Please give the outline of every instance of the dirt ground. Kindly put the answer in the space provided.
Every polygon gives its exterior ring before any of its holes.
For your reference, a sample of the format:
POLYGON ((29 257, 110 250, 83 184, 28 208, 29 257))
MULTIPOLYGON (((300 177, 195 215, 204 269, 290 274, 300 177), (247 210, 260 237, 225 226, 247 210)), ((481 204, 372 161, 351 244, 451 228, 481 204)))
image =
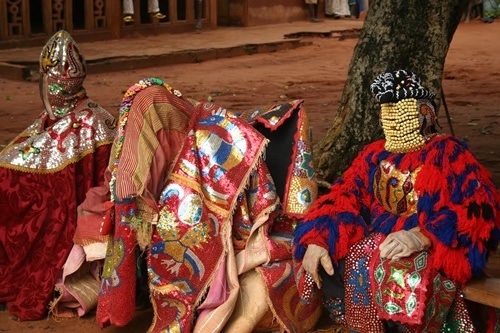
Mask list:
MULTIPOLYGON (((116 115, 124 91, 141 78, 155 76, 163 79, 186 96, 200 100, 212 99, 218 104, 234 111, 241 111, 261 105, 301 98, 305 103, 316 140, 322 137, 330 126, 338 107, 353 49, 357 43, 357 39, 311 38, 312 45, 282 52, 252 55, 198 63, 111 73, 90 74, 85 82, 88 93, 94 100, 116 115)), ((443 87, 455 135, 468 141, 470 147, 480 162, 488 168, 496 182, 500 185, 500 42, 500 22, 485 24, 478 20, 460 24, 453 39, 445 65, 443 87)), ((4 145, 34 120, 42 108, 38 92, 38 83, 0 79, 0 145, 4 145)), ((129 327, 98 329, 92 314, 82 318, 57 322, 50 318, 42 321, 18 323, 10 320, 8 312, 0 312, 0 332, 145 332, 151 321, 151 311, 139 312, 129 327)), ((442 105, 439 116, 443 132, 450 133, 450 128, 442 105)))

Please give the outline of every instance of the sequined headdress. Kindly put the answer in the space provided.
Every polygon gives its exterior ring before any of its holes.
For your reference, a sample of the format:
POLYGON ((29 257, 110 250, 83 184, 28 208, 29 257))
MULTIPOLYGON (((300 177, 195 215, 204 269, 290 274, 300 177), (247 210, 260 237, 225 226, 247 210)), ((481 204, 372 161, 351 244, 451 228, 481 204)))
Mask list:
POLYGON ((42 49, 40 57, 40 91, 41 97, 47 111, 52 118, 57 118, 66 114, 71 111, 79 100, 86 95, 83 83, 87 73, 87 67, 85 59, 78 46, 71 36, 67 31, 61 30, 54 34, 42 49))

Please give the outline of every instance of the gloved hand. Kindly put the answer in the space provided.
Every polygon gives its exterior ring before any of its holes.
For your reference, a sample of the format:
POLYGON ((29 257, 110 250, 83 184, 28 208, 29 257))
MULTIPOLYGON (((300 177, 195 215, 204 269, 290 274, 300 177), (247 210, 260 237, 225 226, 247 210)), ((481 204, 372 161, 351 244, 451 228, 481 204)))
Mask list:
POLYGON ((421 233, 419 228, 417 227, 410 230, 402 230, 389 234, 383 242, 379 245, 380 255, 383 259, 399 260, 401 258, 407 257, 416 252, 424 250, 430 247, 430 240, 421 233))
POLYGON ((323 247, 316 245, 312 244, 307 247, 302 263, 302 269, 303 269, 312 276, 313 280, 316 284, 319 290, 321 287, 321 279, 319 275, 318 268, 320 263, 325 270, 329 275, 333 275, 334 273, 333 265, 329 254, 327 250, 323 247))

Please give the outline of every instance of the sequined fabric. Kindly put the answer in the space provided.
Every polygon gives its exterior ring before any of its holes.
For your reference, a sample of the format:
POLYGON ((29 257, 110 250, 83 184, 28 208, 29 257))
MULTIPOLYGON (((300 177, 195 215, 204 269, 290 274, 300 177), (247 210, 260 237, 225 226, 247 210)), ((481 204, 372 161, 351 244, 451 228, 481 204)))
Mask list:
POLYGON ((409 330, 439 330, 449 312, 450 300, 457 296, 455 288, 464 284, 473 276, 481 274, 486 262, 487 255, 498 238, 498 214, 500 195, 488 172, 474 157, 464 142, 451 136, 434 134, 433 126, 435 121, 434 94, 427 90, 412 72, 398 71, 393 73, 383 73, 373 82, 371 89, 382 108, 382 121, 386 140, 380 140, 367 145, 353 161, 351 165, 331 187, 329 192, 315 201, 303 220, 295 227, 294 258, 299 262, 304 258, 309 245, 314 244, 327 250, 334 264, 346 257, 346 318, 351 316, 352 329, 363 332, 380 332, 382 328, 378 316, 391 313, 386 319, 399 318, 409 330), (412 263, 401 259, 393 264, 387 261, 378 272, 380 286, 389 283, 377 296, 380 306, 374 309, 369 278, 375 274, 369 263, 376 245, 370 235, 377 233, 387 235, 402 230, 410 230, 417 227, 432 243, 429 259, 412 263), (397 313, 417 315, 414 321, 397 317, 397 313), (357 245, 368 236, 367 244, 357 245), (421 320, 421 324, 415 324, 417 316, 421 320), (391 295, 401 297, 387 300, 391 295), (383 276, 392 278, 387 282, 383 276))
POLYGON ((289 216, 302 217, 304 213, 312 204, 317 197, 318 193, 315 170, 313 165, 310 128, 306 110, 303 105, 303 100, 296 100, 291 102, 264 108, 259 108, 245 112, 240 116, 258 128, 260 124, 266 129, 261 131, 265 135, 271 140, 270 145, 276 144, 281 146, 278 150, 281 154, 275 157, 268 154, 266 158, 270 163, 270 169, 273 173, 272 165, 273 159, 284 159, 283 154, 290 154, 290 165, 285 165, 287 172, 283 170, 276 172, 287 177, 281 182, 273 172, 278 189, 281 198, 283 214, 289 216), (292 138, 286 137, 289 132, 292 138), (287 145, 292 145, 289 151, 287 145), (294 127, 289 129, 286 127, 294 127))
POLYGON ((52 36, 43 48, 40 57, 40 94, 46 110, 41 113, 34 123, 19 135, 0 153, 0 166, 26 172, 47 173, 53 173, 61 170, 69 164, 92 152, 101 145, 110 143, 114 136, 116 125, 114 117, 87 96, 83 84, 87 69, 84 57, 76 43, 68 32, 61 30, 52 36))
MULTIPOLYGON (((274 183, 281 200, 281 207, 269 215, 268 222, 260 227, 267 245, 263 248, 268 254, 268 264, 260 265, 257 269, 266 282, 268 297, 268 303, 280 327, 295 332, 308 331, 313 327, 321 312, 319 296, 311 287, 307 303, 302 301, 294 279, 293 262, 291 258, 293 227, 305 213, 317 196, 317 186, 314 180, 315 174, 311 156, 309 125, 302 99, 291 102, 253 110, 240 116, 245 119, 270 140, 266 150, 265 161, 271 175, 258 177, 263 182, 260 186, 267 187, 274 183)), ((262 220, 264 211, 253 203, 262 200, 250 200, 253 225, 239 222, 236 213, 233 228, 239 236, 245 234, 245 229, 240 226, 248 226, 246 240, 250 237, 250 242, 245 242, 246 248, 242 253, 248 254, 248 258, 259 258, 258 251, 251 251, 255 244, 251 232, 256 226, 255 222, 262 220)), ((253 193, 266 193, 266 191, 255 191, 253 184, 248 191, 254 197, 253 193)))
POLYGON ((414 184, 418 174, 419 168, 411 172, 409 171, 403 172, 397 169, 393 163, 384 160, 379 163, 379 167, 375 174, 373 186, 376 198, 386 211, 402 216, 408 216, 413 214, 416 212, 418 200, 418 196, 414 189, 414 184))
MULTIPOLYGON (((262 149, 267 141, 242 118, 211 103, 194 103, 197 114, 192 119, 188 129, 174 127, 187 135, 178 148, 170 147, 176 155, 172 166, 162 174, 169 175, 157 202, 161 211, 157 219, 151 219, 153 228, 148 255, 150 289, 155 313, 150 331, 168 329, 177 332, 216 332, 222 329, 227 320, 227 309, 232 309, 238 297, 238 270, 231 265, 240 254, 248 253, 248 269, 259 270, 258 278, 267 292, 272 322, 285 330, 307 330, 313 326, 321 310, 318 302, 304 304, 299 300, 293 277, 291 254, 292 225, 297 218, 279 214, 279 198, 262 149), (249 246, 256 237, 261 241, 262 249, 256 257, 255 247, 249 246), (221 302, 217 289, 223 289, 221 302)), ((171 89, 159 79, 144 79, 128 91, 122 103, 118 134, 115 143, 115 152, 110 162, 113 176, 110 183, 114 202, 116 247, 106 260, 107 267, 106 282, 100 296, 97 317, 101 327, 111 324, 122 326, 131 320, 129 309, 133 304, 129 290, 133 290, 134 272, 130 262, 136 258, 130 249, 137 245, 138 225, 148 225, 149 219, 138 204, 150 174, 140 171, 153 160, 158 147, 168 147, 171 137, 160 142, 153 140, 148 126, 153 120, 156 127, 169 117, 156 108, 158 116, 148 113, 158 101, 162 111, 175 107, 184 107, 184 103, 169 97, 181 95, 178 91, 171 89), (137 205, 129 208, 126 200, 135 201, 137 205), (148 145, 132 144, 142 141, 145 136, 148 145)), ((170 127, 180 125, 175 120, 167 122, 170 127)), ((299 108, 290 113, 298 115, 299 108)), ((297 122, 288 123, 297 127, 297 122)))
POLYGON ((324 305, 331 320, 336 324, 342 325, 346 325, 345 320, 345 307, 343 298, 324 297, 323 304, 324 305))
MULTIPOLYGON (((375 233, 352 246, 349 254, 346 258, 346 274, 344 280, 346 292, 345 301, 345 326, 352 330, 369 333, 384 332, 384 320, 396 322, 405 329, 405 333, 430 332, 442 332, 446 328, 457 328, 452 332, 475 332, 460 292, 451 281, 432 269, 428 263, 429 257, 426 251, 418 252, 409 257, 396 261, 380 260, 378 246, 385 237, 375 233)), ((331 315, 339 318, 338 308, 330 304, 331 315)))
POLYGON ((145 78, 129 88, 125 94, 120 107, 119 123, 109 164, 111 175, 109 184, 112 201, 105 204, 107 209, 101 230, 104 234, 112 233, 111 240, 108 244, 108 254, 105 261, 106 272, 99 297, 96 316, 98 324, 102 327, 109 325, 123 326, 132 320, 134 309, 134 293, 136 278, 136 248, 149 245, 154 224, 157 220, 157 197, 148 193, 160 193, 166 174, 183 143, 188 129, 189 117, 194 105, 181 97, 181 93, 171 88, 161 80, 154 78, 145 78))
MULTIPOLYGON (((442 326, 440 332, 447 333, 453 333, 457 332, 472 333, 478 332, 475 327, 469 314, 466 305, 465 300, 462 294, 461 290, 457 290, 457 296, 448 315, 446 323, 442 326)), ((492 328, 495 333, 499 332, 499 328, 498 326, 499 322, 497 318, 496 326, 492 328)), ((500 311, 497 308, 496 311, 500 311)))
POLYGON ((135 201, 127 202, 115 203, 114 208, 114 214, 115 220, 113 238, 109 240, 102 274, 97 307, 96 320, 101 327, 107 326, 111 323, 118 326, 125 326, 133 316, 135 310, 134 306, 135 302, 136 281, 135 277, 137 260, 136 255, 136 247, 137 243, 135 230, 142 222, 137 210, 135 201))
POLYGON ((40 57, 40 94, 46 110, 52 119, 61 117, 71 111, 86 94, 83 83, 87 73, 87 67, 85 59, 77 44, 68 32, 62 30, 54 34, 42 49, 40 57))
POLYGON ((69 164, 75 162, 83 156, 93 152, 98 147, 112 142, 116 128, 115 120, 113 116, 90 99, 86 98, 79 103, 70 113, 59 119, 52 125, 45 127, 48 116, 44 111, 36 120, 36 121, 15 138, 0 154, 0 166, 25 172, 46 173, 53 173, 61 170, 69 164))
POLYGON ((439 332, 443 322, 442 318, 446 317, 456 294, 456 287, 452 282, 431 269, 428 264, 429 256, 426 251, 418 252, 408 257, 395 261, 381 260, 377 250, 372 258, 371 267, 373 272, 371 281, 373 294, 380 318, 393 320, 405 324, 418 326, 418 331, 427 332, 439 332))
POLYGON ((73 239, 77 223, 77 207, 84 201, 89 190, 102 185, 116 126, 114 117, 86 96, 85 90, 82 85, 87 70, 83 56, 68 32, 60 31, 51 38, 42 50, 40 60, 40 92, 45 109, 33 123, 4 148, 0 154, 0 198, 3 217, 0 226, 0 303, 6 303, 10 312, 20 320, 39 320, 46 316, 57 280, 74 244, 73 239))
POLYGON ((485 265, 485 258, 488 251, 487 240, 493 237, 498 229, 495 224, 499 199, 499 194, 489 174, 476 160, 463 142, 455 138, 443 135, 434 137, 422 150, 404 154, 392 154, 384 149, 385 140, 381 140, 368 145, 353 162, 352 165, 332 187, 329 193, 319 198, 309 210, 305 222, 298 225, 294 232, 300 237, 296 245, 296 257, 300 260, 305 248, 302 244, 322 244, 328 248, 333 260, 341 260, 349 251, 350 246, 371 231, 387 234, 403 229, 407 230, 418 226, 427 237, 432 238, 434 258, 431 264, 458 285, 466 282, 474 274, 478 274, 485 265), (374 185, 374 179, 382 161, 388 162, 403 173, 412 172, 421 167, 414 182, 414 191, 418 196, 417 212, 409 215, 398 215, 387 211, 376 196, 378 190, 374 185), (452 247, 448 244, 458 244, 452 247))
POLYGON ((352 330, 365 333, 384 333, 384 327, 383 323, 378 317, 378 313, 375 306, 370 285, 370 276, 369 259, 376 250, 381 239, 381 235, 377 234, 373 234, 352 246, 346 259, 344 280, 345 286, 345 319, 347 327, 352 330))
POLYGON ((306 302, 310 302, 317 293, 318 291, 315 286, 315 284, 311 274, 308 273, 303 270, 298 270, 298 271, 295 277, 297 281, 297 287, 300 293, 300 298, 306 302))

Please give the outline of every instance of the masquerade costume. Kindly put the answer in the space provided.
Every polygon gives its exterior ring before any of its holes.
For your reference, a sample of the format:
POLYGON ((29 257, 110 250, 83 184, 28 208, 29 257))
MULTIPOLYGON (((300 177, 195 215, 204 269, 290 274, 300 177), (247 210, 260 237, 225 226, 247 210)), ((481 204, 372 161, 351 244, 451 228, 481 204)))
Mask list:
MULTIPOLYGON (((381 120, 386 138, 368 145, 362 150, 342 176, 332 186, 329 193, 318 199, 295 230, 294 253, 298 270, 308 245, 314 244, 326 248, 336 268, 334 277, 340 275, 340 282, 329 288, 324 284, 326 305, 333 319, 353 330, 363 332, 383 332, 388 325, 397 325, 402 332, 439 332, 443 329, 474 331, 472 323, 465 309, 459 288, 473 276, 480 274, 486 263, 487 253, 498 239, 499 225, 499 194, 488 172, 477 161, 462 141, 448 135, 437 135, 435 130, 436 116, 433 100, 434 95, 422 86, 419 79, 411 72, 398 71, 381 74, 370 87, 381 104, 381 120), (402 230, 410 231, 416 227, 431 243, 430 249, 422 246, 421 250, 394 262, 380 257, 379 246, 387 235, 402 230)), ((329 280, 330 276, 323 274, 323 278, 329 280)))
POLYGON ((47 313, 47 306, 53 293, 56 279, 72 247, 77 215, 77 207, 85 198, 86 191, 102 183, 115 130, 114 117, 88 97, 82 85, 86 75, 86 62, 77 45, 66 31, 58 31, 47 43, 42 50, 40 60, 40 93, 45 109, 31 125, 11 142, 0 154, 0 211, 3 217, 0 226, 0 302, 6 303, 10 312, 21 320, 41 320, 47 313))
POLYGON ((300 302, 293 277, 291 254, 291 223, 302 214, 316 196, 308 142, 308 124, 300 101, 273 107, 253 110, 238 117, 224 109, 210 103, 189 102, 179 91, 166 86, 159 79, 147 79, 130 89, 139 93, 123 104, 118 135, 112 157, 114 165, 111 181, 113 223, 111 231, 113 239, 109 244, 102 279, 97 312, 98 323, 102 327, 112 324, 124 327, 133 317, 137 245, 146 250, 150 296, 154 310, 154 317, 149 332, 171 331, 186 332, 219 332, 223 330, 250 330, 263 321, 266 314, 285 331, 305 332, 314 325, 321 312, 318 302, 305 305, 300 302), (283 196, 282 206, 263 155, 269 141, 248 123, 257 123, 262 132, 272 132, 279 127, 287 128, 291 152, 280 192, 283 196), (170 154, 168 168, 154 166, 169 141, 161 140, 162 132, 175 124, 183 140, 169 147, 170 154), (161 123, 170 113, 178 114, 181 121, 161 123), (150 178, 160 180, 153 191, 148 191, 150 178), (152 89, 162 89, 154 101, 150 97, 152 89), (148 214, 145 206, 155 209, 148 214), (137 151, 141 151, 141 159, 137 160, 137 151), (148 146, 140 146, 147 139, 148 146), (151 82, 148 88, 143 82, 151 82), (242 318, 251 322, 240 322, 242 318))

